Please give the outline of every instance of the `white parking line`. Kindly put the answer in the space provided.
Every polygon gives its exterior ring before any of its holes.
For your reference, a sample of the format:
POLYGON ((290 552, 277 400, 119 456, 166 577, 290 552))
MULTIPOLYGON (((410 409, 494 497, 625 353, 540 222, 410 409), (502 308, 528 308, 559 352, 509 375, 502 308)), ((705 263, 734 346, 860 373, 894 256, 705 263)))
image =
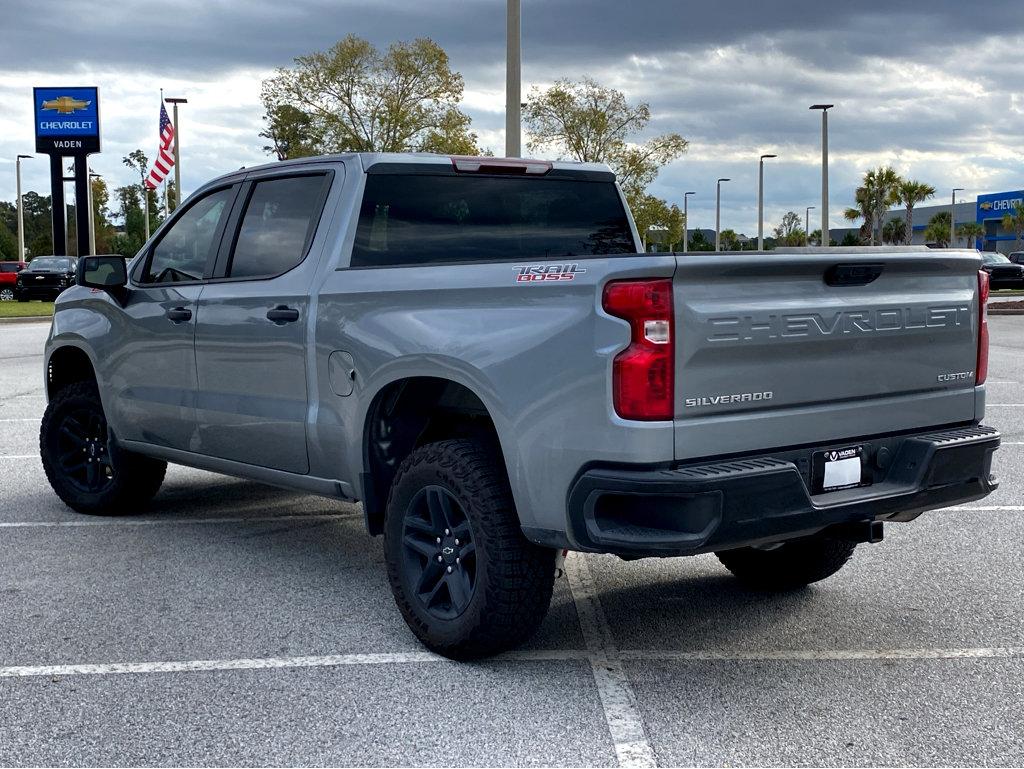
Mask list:
MULTIPOLYGON (((179 673, 240 670, 255 670, 397 664, 440 664, 463 665, 427 651, 374 653, 258 658, 22 666, 0 667, 0 678, 55 676, 179 673)), ((754 661, 875 661, 1024 658, 1024 647, 956 647, 950 648, 862 649, 838 650, 631 650, 616 652, 620 665, 622 661, 709 662, 754 661)), ((599 648, 585 650, 534 650, 505 653, 491 658, 488 663, 595 660, 606 656, 599 648)), ((651 750, 646 737, 642 737, 641 749, 651 750)), ((619 735, 626 724, 615 722, 619 735)))
MULTIPOLYGON (((374 653, 289 657, 150 662, 0 667, 0 678, 52 676, 138 674, 272 669, 312 667, 333 667, 359 665, 445 663, 453 665, 461 664, 427 651, 412 652, 374 653)), ((578 650, 512 652, 491 658, 493 662, 524 662, 581 660, 588 658, 587 652, 578 650)))
POLYGON ((122 518, 102 518, 83 520, 51 521, 0 522, 0 528, 52 528, 75 527, 163 525, 182 524, 217 524, 251 522, 265 522, 311 520, 330 520, 362 517, 362 512, 351 512, 347 513, 315 514, 280 514, 271 516, 190 518, 160 518, 144 519, 122 518))
POLYGON ((608 726, 614 745, 620 767, 657 767, 657 762, 653 749, 647 737, 636 697, 615 646, 614 639, 597 595, 592 576, 584 556, 573 553, 566 559, 565 568, 584 640, 590 653, 591 667, 608 726))
POLYGON ((0 460, 13 460, 40 459, 39 454, 27 454, 23 455, 0 455, 0 460))
POLYGON ((41 422, 42 417, 29 417, 27 418, 8 418, 0 419, 0 423, 32 422, 41 422))
POLYGON ((869 660, 965 659, 1008 658, 1024 658, 1024 647, 982 647, 974 648, 865 649, 839 650, 761 650, 743 651, 713 650, 678 651, 640 650, 629 650, 621 652, 623 658, 636 660, 693 662, 712 661, 824 661, 869 660))

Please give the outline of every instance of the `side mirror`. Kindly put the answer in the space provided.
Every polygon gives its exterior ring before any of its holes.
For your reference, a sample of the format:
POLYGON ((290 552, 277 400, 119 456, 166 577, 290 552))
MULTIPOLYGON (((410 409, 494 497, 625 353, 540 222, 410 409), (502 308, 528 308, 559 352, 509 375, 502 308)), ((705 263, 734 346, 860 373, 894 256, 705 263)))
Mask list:
POLYGON ((126 261, 124 257, 117 255, 104 255, 102 256, 86 256, 78 258, 76 283, 82 286, 110 291, 125 287, 128 281, 126 261))

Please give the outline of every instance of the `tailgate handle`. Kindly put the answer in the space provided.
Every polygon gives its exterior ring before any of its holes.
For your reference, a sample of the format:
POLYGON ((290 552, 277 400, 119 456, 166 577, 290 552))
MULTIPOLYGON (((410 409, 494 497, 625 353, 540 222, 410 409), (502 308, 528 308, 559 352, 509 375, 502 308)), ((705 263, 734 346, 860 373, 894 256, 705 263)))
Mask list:
POLYGON ((848 263, 846 264, 837 264, 830 267, 824 272, 824 280, 827 285, 834 286, 851 286, 866 285, 877 279, 884 269, 884 265, 875 263, 848 263))

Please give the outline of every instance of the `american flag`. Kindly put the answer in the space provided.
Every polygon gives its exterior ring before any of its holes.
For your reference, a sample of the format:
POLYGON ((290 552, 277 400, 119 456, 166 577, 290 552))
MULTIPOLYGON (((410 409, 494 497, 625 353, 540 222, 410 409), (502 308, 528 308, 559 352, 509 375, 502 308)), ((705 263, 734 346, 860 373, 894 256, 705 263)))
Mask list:
POLYGON ((174 165, 173 145, 175 140, 175 132, 174 127, 169 118, 163 101, 161 101, 160 118, 160 145, 156 160, 145 181, 146 188, 155 189, 167 176, 174 165))

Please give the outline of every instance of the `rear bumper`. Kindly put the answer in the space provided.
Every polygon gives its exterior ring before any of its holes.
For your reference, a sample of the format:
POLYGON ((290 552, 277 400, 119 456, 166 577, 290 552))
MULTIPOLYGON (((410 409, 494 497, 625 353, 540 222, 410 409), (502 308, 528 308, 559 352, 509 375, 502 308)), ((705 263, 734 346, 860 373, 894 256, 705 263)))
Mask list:
POLYGON ((838 444, 767 453, 758 456, 701 464, 689 464, 670 469, 605 467, 590 468, 581 474, 571 488, 568 501, 571 540, 578 549, 632 556, 687 555, 771 542, 813 534, 831 526, 872 521, 910 521, 924 511, 983 498, 998 486, 991 474, 992 455, 1001 442, 998 431, 981 425, 904 436, 861 439, 838 444), (812 455, 816 450, 862 445, 872 467, 873 485, 814 495, 809 494, 812 455))

